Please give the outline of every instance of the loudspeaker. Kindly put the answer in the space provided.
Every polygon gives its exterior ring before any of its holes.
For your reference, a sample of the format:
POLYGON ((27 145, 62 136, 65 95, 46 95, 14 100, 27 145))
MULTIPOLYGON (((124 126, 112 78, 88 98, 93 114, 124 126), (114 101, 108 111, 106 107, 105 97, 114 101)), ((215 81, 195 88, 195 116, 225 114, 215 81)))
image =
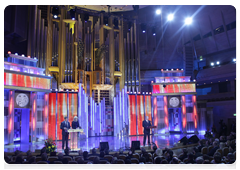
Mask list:
POLYGON ((109 151, 109 146, 108 142, 100 142, 100 151, 105 151, 103 150, 108 149, 109 151))
POLYGON ((186 136, 184 137, 178 142, 183 143, 183 145, 186 145, 188 142, 188 140, 186 136))
POLYGON ((191 136, 188 140, 188 142, 193 143, 198 143, 199 139, 196 135, 191 136))
POLYGON ((140 141, 132 141, 132 145, 130 145, 136 149, 134 150, 140 150, 140 141))

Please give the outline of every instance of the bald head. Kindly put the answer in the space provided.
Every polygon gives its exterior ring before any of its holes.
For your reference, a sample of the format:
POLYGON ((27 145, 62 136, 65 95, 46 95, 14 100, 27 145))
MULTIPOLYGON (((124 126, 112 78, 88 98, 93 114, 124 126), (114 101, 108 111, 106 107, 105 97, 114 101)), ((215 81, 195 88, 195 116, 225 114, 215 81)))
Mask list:
POLYGON ((146 115, 145 120, 148 120, 150 118, 147 116, 146 115))

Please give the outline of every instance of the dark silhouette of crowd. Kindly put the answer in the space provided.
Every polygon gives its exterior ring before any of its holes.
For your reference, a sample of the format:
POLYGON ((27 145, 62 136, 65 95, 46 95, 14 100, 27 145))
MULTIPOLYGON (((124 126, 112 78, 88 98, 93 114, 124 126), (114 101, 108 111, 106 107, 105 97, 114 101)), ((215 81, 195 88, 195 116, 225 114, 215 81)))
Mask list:
POLYGON ((79 150, 77 155, 71 155, 69 148, 65 149, 63 153, 52 152, 47 154, 46 151, 46 147, 42 148, 40 153, 38 154, 31 152, 32 151, 23 152, 16 150, 13 155, 5 152, 4 155, 5 162, 9 164, 231 164, 235 162, 236 158, 236 132, 232 132, 227 136, 221 136, 218 138, 212 138, 199 140, 197 144, 185 145, 177 149, 178 151, 181 150, 181 153, 176 154, 176 148, 167 148, 161 149, 154 145, 150 151, 146 151, 145 148, 141 148, 141 150, 135 150, 135 148, 132 148, 128 151, 124 151, 120 147, 119 152, 115 152, 109 153, 109 150, 105 149, 105 150, 93 148, 91 152, 79 150))

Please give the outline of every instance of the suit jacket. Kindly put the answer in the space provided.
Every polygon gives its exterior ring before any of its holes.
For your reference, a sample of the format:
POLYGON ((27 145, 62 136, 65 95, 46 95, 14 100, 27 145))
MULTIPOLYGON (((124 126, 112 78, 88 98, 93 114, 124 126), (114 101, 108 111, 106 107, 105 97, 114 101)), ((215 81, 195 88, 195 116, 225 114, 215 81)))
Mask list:
POLYGON ((68 134, 68 132, 65 132, 64 127, 67 127, 65 128, 70 129, 70 123, 68 121, 66 126, 65 122, 64 120, 61 124, 60 129, 62 129, 62 135, 68 134))
POLYGON ((143 128, 144 126, 144 132, 143 130, 144 134, 150 134, 150 128, 147 127, 151 126, 151 123, 148 119, 148 123, 145 119, 142 123, 143 128))
POLYGON ((80 129, 81 127, 79 126, 79 122, 77 121, 78 122, 72 121, 72 129, 75 129, 79 127, 80 129))

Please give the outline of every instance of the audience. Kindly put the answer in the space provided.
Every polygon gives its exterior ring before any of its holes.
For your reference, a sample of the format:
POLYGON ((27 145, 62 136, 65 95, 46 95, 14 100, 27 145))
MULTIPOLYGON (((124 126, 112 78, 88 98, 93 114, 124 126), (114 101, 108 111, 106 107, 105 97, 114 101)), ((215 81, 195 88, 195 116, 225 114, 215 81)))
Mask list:
MULTIPOLYGON (((139 160, 139 164, 153 163, 156 164, 233 164, 236 160, 235 161, 236 147, 236 133, 232 132, 227 136, 220 136, 220 138, 212 138, 204 140, 200 140, 195 148, 186 147, 182 149, 182 153, 175 156, 176 152, 169 148, 161 149, 154 145, 150 153, 148 150, 147 152, 145 148, 141 148, 141 154, 135 153, 135 149, 133 146, 131 149, 126 155, 124 162, 126 164, 131 164, 131 159, 134 158, 134 154, 138 154, 140 156, 139 160), (216 151, 225 147, 229 147, 229 151, 226 156, 222 156, 222 154, 216 151), (201 152, 202 148, 212 146, 212 149, 205 154, 202 155, 201 152)), ((106 164, 110 164, 110 163, 106 157, 105 159, 105 155, 109 155, 113 156, 111 164, 116 164, 120 162, 117 160, 122 158, 118 155, 124 155, 122 147, 121 149, 120 147, 119 152, 111 153, 110 154, 108 149, 100 152, 100 155, 94 147, 92 150, 92 154, 88 154, 88 152, 80 150, 77 155, 75 156, 69 155, 69 148, 64 150, 65 155, 61 153, 53 152, 49 153, 50 157, 56 157, 57 154, 58 159, 54 161, 50 162, 48 160, 48 156, 46 152, 46 148, 43 147, 39 156, 41 156, 41 160, 53 164, 58 160, 64 164, 68 164, 69 162, 67 158, 64 158, 64 156, 69 156, 75 161, 75 157, 80 156, 76 161, 79 164, 99 164, 103 162, 104 159, 106 164), (92 162, 89 159, 90 156, 95 156, 92 162)), ((6 163, 17 164, 21 164, 25 163, 32 164, 36 164, 36 157, 29 149, 26 153, 26 158, 27 162, 24 162, 23 155, 24 153, 16 149, 13 156, 9 156, 5 151, 4 154, 4 159, 6 163)))

